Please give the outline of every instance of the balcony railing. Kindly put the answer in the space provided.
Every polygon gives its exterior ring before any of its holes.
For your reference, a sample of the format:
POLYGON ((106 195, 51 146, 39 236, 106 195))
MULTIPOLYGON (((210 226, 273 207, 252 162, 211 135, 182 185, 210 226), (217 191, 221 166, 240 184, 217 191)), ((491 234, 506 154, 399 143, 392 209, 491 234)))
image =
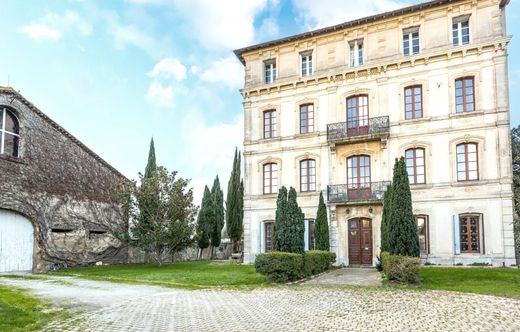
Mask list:
POLYGON ((329 185, 327 189, 327 197, 329 203, 343 203, 352 202, 375 201, 382 201, 387 188, 392 183, 388 181, 382 182, 373 182, 368 184, 350 185, 345 184, 339 185, 329 185))
POLYGON ((327 137, 328 141, 338 141, 368 137, 380 137, 389 133, 389 116, 384 116, 380 117, 377 117, 364 120, 359 120, 344 122, 329 124, 327 126, 327 137))

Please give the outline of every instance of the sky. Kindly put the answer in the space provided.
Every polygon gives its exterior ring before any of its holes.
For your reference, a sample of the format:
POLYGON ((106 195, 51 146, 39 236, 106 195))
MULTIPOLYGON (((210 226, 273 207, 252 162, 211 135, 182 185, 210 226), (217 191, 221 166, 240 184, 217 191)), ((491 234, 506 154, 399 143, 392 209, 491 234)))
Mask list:
MULTIPOLYGON (((365 0, 352 5, 353 1, 341 0, 56 0, 0 0, 0 86, 12 86, 45 113, 129 178, 136 179, 146 166, 150 138, 154 138, 158 164, 179 172, 180 177, 192 179, 197 205, 206 184, 211 187, 215 175, 219 175, 222 186, 226 189, 235 147, 243 147, 243 117, 242 100, 239 90, 243 84, 244 69, 233 53, 234 49, 422 2, 415 0, 365 0)), ((520 23, 520 0, 512 0, 508 8, 508 34, 515 36, 509 46, 509 59, 512 126, 520 125, 520 93, 514 93, 520 89, 520 23)))

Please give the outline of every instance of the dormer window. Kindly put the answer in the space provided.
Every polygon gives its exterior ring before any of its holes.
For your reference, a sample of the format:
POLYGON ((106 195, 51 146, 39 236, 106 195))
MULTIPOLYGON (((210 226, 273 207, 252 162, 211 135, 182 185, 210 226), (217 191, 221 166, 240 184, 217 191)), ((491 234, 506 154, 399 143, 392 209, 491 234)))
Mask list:
POLYGON ((313 74, 313 73, 312 52, 313 51, 308 51, 300 54, 301 60, 301 75, 302 77, 309 76, 313 74))
POLYGON ((453 19, 452 29, 453 37, 453 45, 456 46, 469 44, 470 40, 469 21, 469 15, 466 15, 453 19))
POLYGON ((350 67, 354 67, 359 66, 364 64, 364 56, 363 39, 360 39, 349 42, 350 54, 350 67))
POLYGON ((276 62, 273 58, 273 60, 269 60, 264 62, 265 74, 265 84, 270 84, 275 82, 276 78, 276 62))
POLYGON ((19 122, 15 115, 11 111, 4 107, 0 107, 0 154, 15 157, 19 156, 18 150, 19 146, 19 122))
POLYGON ((403 54, 406 56, 419 54, 420 50, 419 35, 419 27, 417 26, 418 27, 414 27, 408 28, 403 30, 403 54))

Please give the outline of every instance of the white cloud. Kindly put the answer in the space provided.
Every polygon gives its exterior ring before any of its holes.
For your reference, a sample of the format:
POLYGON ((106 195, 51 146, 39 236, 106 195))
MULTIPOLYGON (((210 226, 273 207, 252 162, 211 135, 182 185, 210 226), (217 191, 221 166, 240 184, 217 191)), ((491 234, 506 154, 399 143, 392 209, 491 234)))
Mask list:
POLYGON ((62 35, 60 31, 53 29, 42 24, 37 23, 33 23, 20 28, 20 32, 28 36, 28 37, 37 41, 43 41, 48 40, 55 41, 61 39, 62 35))
POLYGON ((242 47, 252 43, 255 39, 255 30, 254 23, 255 17, 266 7, 270 0, 228 0, 224 1, 204 0, 172 0, 176 10, 186 22, 190 31, 204 48, 215 50, 227 50, 242 47))
POLYGON ((155 105, 159 107, 170 108, 174 106, 174 91, 173 86, 169 85, 163 86, 163 84, 155 81, 151 83, 145 96, 146 100, 155 105))
POLYGON ((193 174, 197 174, 192 183, 194 190, 195 203, 200 204, 205 185, 211 186, 216 175, 219 176, 220 183, 225 195, 227 191, 227 185, 233 162, 235 147, 241 147, 243 143, 243 115, 237 117, 230 123, 221 123, 213 125, 208 125, 202 113, 196 110, 191 110, 183 120, 182 125, 182 133, 185 142, 189 142, 189 145, 185 143, 186 149, 183 154, 183 162, 190 167, 193 174))
POLYGON ((354 6, 352 1, 338 0, 317 1, 313 0, 293 0, 293 5, 298 14, 298 20, 304 23, 306 30, 319 28, 344 22, 354 19, 392 10, 409 5, 412 2, 419 2, 414 0, 368 0, 356 2, 354 6))
POLYGON ((186 77, 187 68, 177 59, 173 58, 165 58, 156 64, 152 70, 147 74, 151 77, 158 79, 174 79, 178 81, 184 80, 186 77))
POLYGON ((234 55, 230 55, 230 56, 216 60, 210 64, 207 68, 202 71, 200 75, 200 79, 205 82, 212 83, 216 83, 223 84, 228 87, 233 89, 242 87, 244 80, 244 69, 242 65, 236 58, 234 55))
POLYGON ((176 92, 180 92, 184 93, 184 88, 176 83, 186 79, 187 68, 178 59, 172 58, 165 58, 158 62, 147 75, 153 79, 149 86, 148 90, 145 96, 145 99, 156 106, 164 108, 170 108, 174 107, 174 101, 176 92), (175 83, 177 85, 174 90, 175 83))
POLYGON ((65 13, 61 15, 56 13, 49 13, 43 17, 32 23, 24 26, 19 29, 20 32, 37 41, 43 41, 47 40, 56 41, 62 38, 65 33, 78 33, 83 36, 90 36, 93 30, 92 26, 82 18, 75 11, 65 11, 65 13))

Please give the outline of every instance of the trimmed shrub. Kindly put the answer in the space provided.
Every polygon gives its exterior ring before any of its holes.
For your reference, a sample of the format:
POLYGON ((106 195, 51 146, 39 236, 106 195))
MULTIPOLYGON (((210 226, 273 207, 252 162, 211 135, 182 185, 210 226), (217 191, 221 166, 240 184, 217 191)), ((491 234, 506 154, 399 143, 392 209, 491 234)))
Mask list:
POLYGON ((418 283, 420 280, 419 276, 420 264, 420 259, 416 257, 393 255, 387 252, 383 252, 381 255, 381 262, 384 274, 388 280, 397 282, 406 283, 418 283))
POLYGON ((301 279, 304 275, 303 270, 303 257, 301 254, 281 252, 271 252, 273 253, 260 254, 256 256, 255 264, 255 268, 257 272, 266 276, 272 282, 283 283, 289 281, 293 281, 301 279))
POLYGON ((314 250, 316 251, 306 251, 303 256, 303 262, 304 266, 303 268, 305 276, 308 276, 318 274, 327 270, 331 267, 332 263, 336 261, 336 254, 326 251, 314 250))

